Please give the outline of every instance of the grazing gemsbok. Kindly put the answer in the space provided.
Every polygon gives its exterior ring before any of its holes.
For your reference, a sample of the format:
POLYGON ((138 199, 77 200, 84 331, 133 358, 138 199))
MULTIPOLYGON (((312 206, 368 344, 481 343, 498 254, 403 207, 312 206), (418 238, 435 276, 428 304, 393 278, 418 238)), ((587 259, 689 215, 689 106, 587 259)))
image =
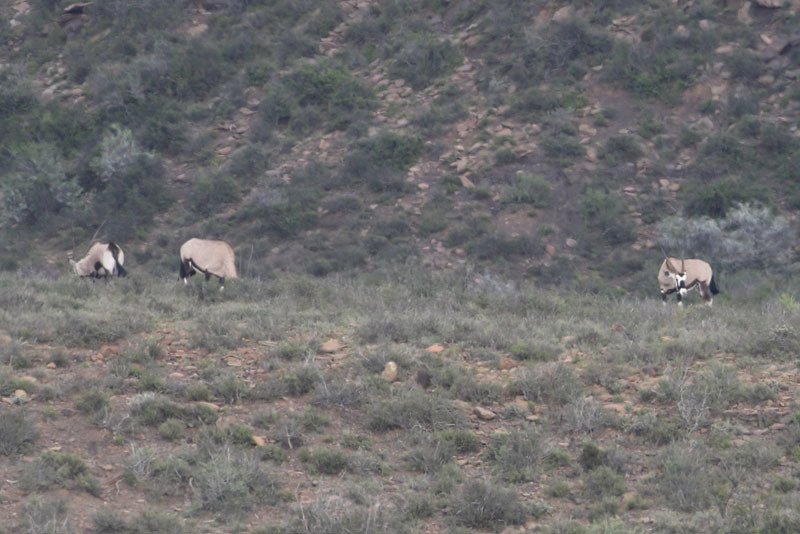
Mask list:
POLYGON ((682 299, 690 289, 697 288, 707 304, 711 306, 713 302, 713 296, 719 292, 714 280, 711 267, 707 262, 697 259, 679 259, 672 257, 666 257, 659 270, 658 277, 662 299, 666 304, 667 295, 677 291, 677 304, 682 305, 682 299), (680 263, 680 270, 675 267, 680 263))
POLYGON ((86 256, 77 262, 70 259, 70 262, 79 276, 96 278, 103 277, 107 279, 108 275, 126 276, 127 272, 123 267, 124 259, 124 254, 121 248, 115 243, 111 242, 107 243, 98 243, 93 244, 86 256))
POLYGON ((185 242, 180 249, 180 277, 187 284, 187 277, 194 275, 196 271, 202 272, 208 281, 212 274, 220 279, 220 290, 224 289, 224 282, 226 278, 238 278, 235 263, 234 251, 227 242, 219 240, 211 240, 192 238, 185 242))

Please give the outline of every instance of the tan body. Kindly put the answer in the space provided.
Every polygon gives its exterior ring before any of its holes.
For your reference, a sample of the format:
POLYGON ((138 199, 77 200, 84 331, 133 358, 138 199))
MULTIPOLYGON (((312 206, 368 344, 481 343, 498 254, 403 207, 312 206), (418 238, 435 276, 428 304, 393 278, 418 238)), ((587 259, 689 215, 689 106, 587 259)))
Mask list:
POLYGON ((238 278, 236 269, 234 251, 226 241, 191 238, 180 247, 180 277, 188 284, 187 277, 194 275, 196 271, 202 272, 208 281, 211 275, 219 277, 222 290, 226 278, 238 278))
POLYGON ((87 254, 77 262, 69 260, 76 273, 82 277, 91 277, 95 278, 102 277, 106 278, 110 275, 125 276, 127 273, 122 266, 124 262, 124 254, 121 248, 114 243, 94 243, 87 254))
POLYGON ((705 261, 698 259, 680 259, 668 256, 662 263, 658 275, 658 280, 661 294, 664 302, 670 293, 677 293, 678 304, 682 306, 682 298, 690 290, 696 288, 709 306, 713 304, 713 295, 718 292, 710 265, 705 261))

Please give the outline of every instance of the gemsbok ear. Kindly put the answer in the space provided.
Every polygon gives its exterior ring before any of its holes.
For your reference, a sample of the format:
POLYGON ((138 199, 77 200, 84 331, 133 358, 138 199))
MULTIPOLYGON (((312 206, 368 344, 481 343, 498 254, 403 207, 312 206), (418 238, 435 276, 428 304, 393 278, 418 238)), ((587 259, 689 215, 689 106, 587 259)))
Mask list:
POLYGON ((669 257, 665 258, 665 264, 668 270, 672 273, 676 273, 678 272, 672 264, 669 258, 667 258, 669 257))

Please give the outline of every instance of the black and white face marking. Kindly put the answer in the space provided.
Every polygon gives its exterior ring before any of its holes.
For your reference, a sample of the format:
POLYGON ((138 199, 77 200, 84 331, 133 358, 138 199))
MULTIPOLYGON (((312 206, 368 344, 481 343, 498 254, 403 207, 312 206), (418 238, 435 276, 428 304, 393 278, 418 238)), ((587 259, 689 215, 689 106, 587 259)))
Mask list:
POLYGON ((685 273, 680 273, 675 275, 676 286, 678 290, 684 289, 685 291, 686 287, 685 283, 686 281, 686 273, 684 272, 685 273))

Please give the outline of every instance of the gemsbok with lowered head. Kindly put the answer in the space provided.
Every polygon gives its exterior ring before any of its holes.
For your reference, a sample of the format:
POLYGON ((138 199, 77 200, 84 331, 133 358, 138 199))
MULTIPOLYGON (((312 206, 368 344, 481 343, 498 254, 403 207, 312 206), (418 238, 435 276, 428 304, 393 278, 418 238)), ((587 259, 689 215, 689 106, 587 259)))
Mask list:
POLYGON ((682 305, 682 299, 690 289, 696 288, 709 306, 713 304, 713 296, 719 292, 714 279, 712 269, 708 263, 699 259, 679 259, 672 257, 666 257, 659 270, 658 279, 662 299, 666 304, 667 294, 676 293, 678 304, 682 305))
POLYGON ((123 277, 127 275, 127 271, 123 268, 124 258, 124 254, 120 246, 113 242, 103 243, 97 243, 93 244, 86 256, 77 262, 70 259, 70 263, 73 267, 76 273, 81 277, 106 278, 110 275, 115 275, 123 277))
POLYGON ((211 240, 192 238, 185 242, 180 248, 180 278, 188 284, 187 277, 193 275, 198 271, 204 274, 207 281, 213 275, 220 279, 220 290, 224 289, 225 278, 238 278, 236 269, 234 252, 232 248, 227 242, 219 240, 211 240))

